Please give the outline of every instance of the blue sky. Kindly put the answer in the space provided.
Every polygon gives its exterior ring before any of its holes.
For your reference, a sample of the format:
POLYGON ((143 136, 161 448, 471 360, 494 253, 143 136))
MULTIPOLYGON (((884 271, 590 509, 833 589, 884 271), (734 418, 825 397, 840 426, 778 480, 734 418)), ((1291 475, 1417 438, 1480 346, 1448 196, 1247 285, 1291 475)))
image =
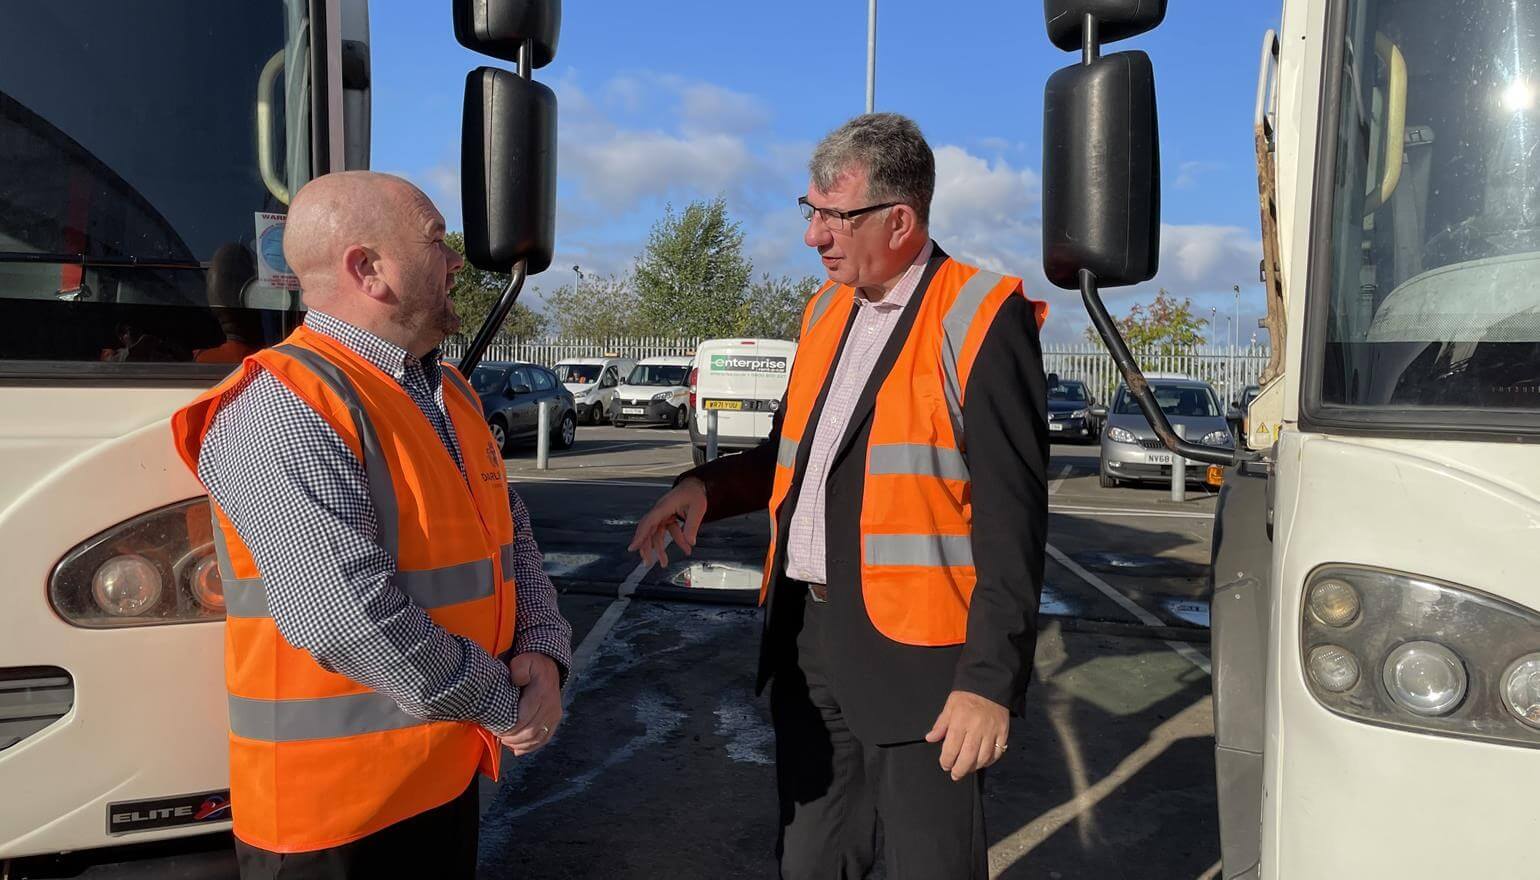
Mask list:
MULTIPOLYGON (((624 274, 665 205, 723 194, 742 227, 757 273, 819 274, 817 256, 802 244, 795 198, 806 188, 805 162, 818 138, 864 108, 866 4, 863 0, 778 0, 774 3, 592 0, 565 3, 557 58, 534 75, 556 91, 559 107, 557 259, 532 285, 548 289, 572 283, 574 263, 586 272, 624 274)), ((877 107, 916 118, 937 153, 938 187, 932 222, 934 236, 957 258, 1025 277, 1029 295, 1051 301, 1047 340, 1075 340, 1086 322, 1078 296, 1050 288, 1039 267, 1042 90, 1051 71, 1076 60, 1046 42, 1040 2, 973 0, 946 4, 879 0, 877 107)), ((1160 30, 1107 49, 1141 48, 1154 58, 1161 118, 1163 233, 1160 276, 1150 286, 1106 292, 1117 313, 1162 286, 1193 299, 1204 318, 1217 307, 1221 339, 1236 302, 1230 285, 1242 285, 1242 342, 1249 339, 1264 305, 1256 275, 1260 251, 1251 122, 1260 36, 1278 17, 1271 3, 1174 3, 1160 30)), ((458 227, 458 147, 464 75, 478 64, 498 64, 455 43, 447 2, 424 4, 390 0, 372 4, 373 168, 403 174, 424 188, 458 227)))

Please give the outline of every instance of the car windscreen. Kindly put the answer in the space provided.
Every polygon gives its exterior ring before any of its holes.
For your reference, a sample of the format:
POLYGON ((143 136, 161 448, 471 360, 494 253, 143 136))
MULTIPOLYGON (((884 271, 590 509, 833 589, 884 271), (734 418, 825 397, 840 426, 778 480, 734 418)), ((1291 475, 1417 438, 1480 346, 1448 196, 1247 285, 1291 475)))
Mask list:
POLYGON ((474 389, 479 393, 484 394, 496 392, 506 387, 510 369, 480 366, 476 368, 469 378, 474 389))
POLYGON ((557 364, 553 369, 560 382, 567 384, 591 384, 599 380, 603 367, 597 364, 557 364))
POLYGON ((1048 399, 1052 401, 1085 402, 1087 398, 1083 387, 1077 383, 1063 383, 1048 389, 1048 399))
POLYGON ((649 386, 668 387, 685 385, 688 367, 680 365, 648 364, 635 366, 627 379, 626 384, 636 386, 649 386))
MULTIPOLYGON (((1163 412, 1170 417, 1219 417, 1218 402, 1208 388, 1195 385, 1164 385, 1152 383, 1150 388, 1163 412)), ((1124 389, 1119 390, 1115 414, 1141 414, 1137 401, 1124 389)))

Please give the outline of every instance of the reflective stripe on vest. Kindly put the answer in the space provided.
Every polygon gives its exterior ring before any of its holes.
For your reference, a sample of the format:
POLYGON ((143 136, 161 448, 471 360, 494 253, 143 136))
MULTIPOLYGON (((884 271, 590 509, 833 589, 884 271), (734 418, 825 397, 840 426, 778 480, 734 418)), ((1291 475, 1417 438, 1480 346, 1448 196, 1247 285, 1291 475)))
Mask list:
POLYGON ((923 444, 875 444, 870 447, 868 473, 877 475, 904 474, 931 476, 947 480, 969 481, 969 471, 963 455, 957 449, 923 444))
POLYGON ((984 298, 1003 280, 1003 276, 980 269, 962 287, 943 319, 945 350, 941 359, 945 381, 944 390, 947 405, 959 447, 966 448, 965 442, 963 412, 963 398, 965 387, 961 380, 958 361, 971 324, 984 298))
POLYGON ((406 728, 426 724, 425 720, 406 713, 395 701, 381 693, 372 692, 315 699, 261 700, 230 695, 228 699, 231 732, 237 736, 256 741, 277 743, 339 738, 406 728))
POLYGON ((780 441, 777 458, 777 465, 789 469, 794 468, 799 445, 798 441, 787 438, 783 436, 780 441))
POLYGON ((970 535, 896 534, 870 534, 865 536, 864 562, 869 566, 969 567, 974 565, 970 535))

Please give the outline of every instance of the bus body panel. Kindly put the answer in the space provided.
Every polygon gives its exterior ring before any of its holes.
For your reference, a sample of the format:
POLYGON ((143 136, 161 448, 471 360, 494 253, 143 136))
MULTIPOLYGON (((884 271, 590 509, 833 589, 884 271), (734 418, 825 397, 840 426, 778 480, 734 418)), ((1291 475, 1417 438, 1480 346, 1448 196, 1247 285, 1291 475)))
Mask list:
MULTIPOLYGON (((1312 696, 1305 682, 1300 645, 1303 582, 1314 569, 1329 562, 1373 566, 1435 578, 1480 590, 1532 609, 1540 608, 1540 580, 1535 579, 1534 548, 1540 533, 1540 473, 1524 445, 1347 439, 1286 432, 1277 450, 1275 601, 1269 649, 1274 665, 1268 680, 1263 878, 1395 877, 1410 880, 1419 878, 1532 876, 1534 861, 1522 844, 1540 831, 1540 819, 1524 781, 1540 772, 1540 750, 1375 726, 1333 714, 1312 696), (1514 845, 1473 845, 1477 840, 1514 845)), ((1471 669, 1471 676, 1500 676, 1502 669, 1471 669)), ((1360 658, 1367 671, 1385 658, 1360 658)), ((1538 647, 1514 645, 1513 658, 1538 647)))
POLYGON ((228 789, 227 715, 223 679, 223 625, 220 621, 88 630, 65 622, 53 609, 47 595, 49 580, 61 557, 81 541, 144 512, 202 495, 202 489, 174 452, 167 420, 173 410, 194 396, 188 389, 72 389, 70 394, 0 387, 0 407, 14 415, 0 440, 0 459, 14 463, 19 452, 27 465, 9 476, 33 481, 0 515, 0 535, 8 536, 6 568, 7 612, 0 630, 0 667, 49 665, 66 669, 74 681, 73 709, 49 727, 0 752, 0 792, 8 793, 0 813, 0 859, 210 832, 229 824, 204 824, 115 836, 108 834, 108 804, 228 789), (59 399, 94 396, 105 417, 94 423, 93 434, 126 423, 126 433, 79 449, 78 412, 73 423, 59 399), (38 446, 52 427, 60 431, 56 457, 38 446))

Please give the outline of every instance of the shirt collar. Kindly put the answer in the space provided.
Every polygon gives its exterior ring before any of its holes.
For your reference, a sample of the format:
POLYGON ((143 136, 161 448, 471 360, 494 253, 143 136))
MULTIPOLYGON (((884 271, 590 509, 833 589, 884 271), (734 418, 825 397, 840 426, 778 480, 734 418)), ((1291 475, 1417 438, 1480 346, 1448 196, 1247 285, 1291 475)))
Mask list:
POLYGON ((934 252, 934 240, 927 240, 925 245, 895 286, 880 300, 874 303, 867 300, 857 292, 855 296, 858 303, 883 308, 903 308, 908 304, 934 252))
POLYGON ((419 360, 404 349, 374 334, 314 308, 306 312, 305 325, 310 329, 330 337, 349 348, 382 371, 399 381, 404 378, 408 367, 421 365, 431 380, 438 376, 440 350, 436 348, 419 360))

